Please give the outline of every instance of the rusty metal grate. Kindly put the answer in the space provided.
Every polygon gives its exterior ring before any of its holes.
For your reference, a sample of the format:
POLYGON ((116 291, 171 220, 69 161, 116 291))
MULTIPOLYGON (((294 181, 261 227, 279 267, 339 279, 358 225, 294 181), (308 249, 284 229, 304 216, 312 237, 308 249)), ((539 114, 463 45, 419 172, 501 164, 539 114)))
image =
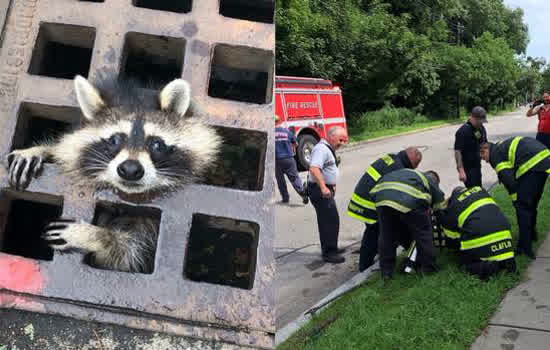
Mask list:
POLYGON ((8 189, 5 166, 0 167, 0 274, 7 265, 29 271, 29 279, 24 285, 12 280, 10 276, 0 276, 0 306, 60 315, 257 347, 272 348, 275 330, 274 256, 272 252, 274 229, 272 212, 268 204, 274 187, 269 179, 274 167, 272 95, 274 72, 274 1, 159 1, 12 0, 0 49, 0 156, 14 149, 25 147, 34 141, 66 130, 79 122, 81 116, 72 87, 72 76, 81 74, 93 81, 104 74, 129 75, 145 81, 155 78, 161 83, 179 76, 189 81, 196 102, 208 116, 207 121, 218 129, 226 142, 222 160, 204 183, 191 186, 169 198, 137 204, 108 192, 91 193, 87 189, 73 186, 59 171, 55 164, 46 164, 43 174, 24 192, 8 189), (153 273, 137 274, 99 269, 90 265, 83 254, 53 254, 40 245, 37 231, 43 221, 59 214, 93 223, 99 211, 113 205, 136 211, 138 215, 156 215, 161 220, 153 273), (29 211, 38 219, 33 224, 20 218, 29 211), (219 260, 210 261, 207 257, 210 251, 219 252, 219 260), (35 240, 37 249, 30 249, 27 243, 35 240), (202 266, 202 270, 191 269, 195 265, 202 266))

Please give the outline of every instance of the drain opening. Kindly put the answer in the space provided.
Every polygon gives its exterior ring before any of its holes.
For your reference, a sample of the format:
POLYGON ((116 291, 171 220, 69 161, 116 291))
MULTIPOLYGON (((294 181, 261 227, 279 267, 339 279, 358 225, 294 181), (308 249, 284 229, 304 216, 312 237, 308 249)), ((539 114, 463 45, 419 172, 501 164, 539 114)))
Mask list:
POLYGON ((272 52, 249 47, 233 46, 223 44, 219 44, 215 46, 214 55, 211 68, 208 92, 209 96, 213 97, 245 102, 260 104, 270 103, 272 98, 273 56, 272 52))
POLYGON ((5 253, 38 260, 44 260, 49 261, 53 260, 53 251, 40 236, 44 231, 45 226, 62 215, 63 203, 63 198, 44 194, 25 192, 17 192, 9 190, 2 190, 0 193, 0 226, 2 234, 0 234, 0 251, 5 253))
POLYGON ((123 52, 121 76, 131 79, 136 79, 142 88, 157 88, 168 83, 174 79, 181 78, 182 68, 184 62, 185 40, 181 39, 132 32, 127 34, 123 52))
MULTIPOLYGON (((153 207, 137 206, 133 206, 124 204, 105 202, 97 202, 92 224, 103 228, 128 232, 131 236, 123 244, 129 248, 133 245, 132 241, 143 242, 147 242, 150 249, 146 249, 143 254, 140 255, 144 262, 145 267, 143 271, 135 271, 134 273, 152 274, 154 270, 157 243, 161 217, 161 210, 153 207)), ((84 263, 95 268, 107 269, 98 264, 92 254, 87 254, 84 259, 84 263)), ((118 245, 112 245, 111 241, 104 240, 112 247, 118 245)), ((109 270, 120 271, 124 271, 121 269, 113 268, 109 270)), ((130 248, 128 251, 136 251, 130 248)), ((117 249, 116 252, 122 252, 117 249)), ((122 236, 119 233, 118 237, 122 236)))
POLYGON ((227 17, 267 23, 273 23, 274 19, 274 0, 220 0, 220 14, 227 17))
POLYGON ((191 11, 192 5, 192 1, 190 0, 137 0, 133 0, 133 6, 156 10, 172 12, 181 13, 187 13, 191 11))
POLYGON ((267 148, 267 133, 259 131, 217 126, 214 127, 223 139, 223 144, 218 161, 205 176, 205 184, 236 189, 254 191, 262 191, 264 179, 265 160, 267 148))
POLYGON ((24 102, 20 105, 15 133, 12 142, 12 146, 11 150, 28 148, 47 140, 54 140, 65 133, 70 131, 80 124, 81 117, 80 109, 74 107, 45 105, 37 103, 24 102))
POLYGON ((95 36, 95 29, 90 27, 86 27, 74 25, 47 23, 41 23, 29 68, 29 74, 46 76, 50 77, 66 79, 73 79, 76 74, 88 77, 90 67, 95 36))
POLYGON ((258 242, 259 225, 252 222, 212 216, 201 214, 194 214, 191 229, 185 262, 184 275, 191 280, 222 285, 227 285, 244 289, 253 289, 256 264, 256 254, 258 242))

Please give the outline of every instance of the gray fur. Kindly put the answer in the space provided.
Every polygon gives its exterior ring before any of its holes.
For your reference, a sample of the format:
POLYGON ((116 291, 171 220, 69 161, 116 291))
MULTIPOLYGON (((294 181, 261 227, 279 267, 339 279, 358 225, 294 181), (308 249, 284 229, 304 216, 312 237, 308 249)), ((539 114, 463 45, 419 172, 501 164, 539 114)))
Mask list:
MULTIPOLYGON (((206 170, 216 162, 221 144, 221 138, 212 127, 201 122, 197 117, 198 107, 193 104, 188 83, 180 79, 176 79, 155 93, 141 89, 135 84, 112 79, 101 82, 94 86, 85 79, 77 76, 74 84, 78 101, 85 117, 81 128, 51 141, 27 149, 14 151, 7 156, 10 185, 18 190, 25 190, 33 178, 39 176, 45 159, 53 159, 75 183, 91 184, 97 189, 110 188, 135 196, 169 194, 183 186, 200 181, 206 170)), ((42 237, 56 250, 78 250, 91 253, 90 263, 96 267, 132 272, 152 273, 159 225, 158 219, 119 213, 103 214, 95 225, 66 219, 58 219, 47 227, 42 237)))

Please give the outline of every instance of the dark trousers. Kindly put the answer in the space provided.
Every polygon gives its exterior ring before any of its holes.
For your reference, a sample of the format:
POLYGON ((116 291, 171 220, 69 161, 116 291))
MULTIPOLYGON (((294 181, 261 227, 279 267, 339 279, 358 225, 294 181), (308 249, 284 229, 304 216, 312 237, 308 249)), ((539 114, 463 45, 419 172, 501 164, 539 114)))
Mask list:
POLYGON ((550 149, 550 134, 538 132, 535 139, 542 143, 548 148, 550 149))
POLYGON ((466 181, 464 183, 465 187, 469 188, 471 187, 478 186, 482 187, 482 185, 482 184, 481 163, 479 167, 465 168, 466 177, 466 181))
POLYGON ((516 211, 517 220, 519 229, 518 251, 532 252, 532 241, 536 233, 537 212, 538 204, 541 198, 548 175, 547 173, 539 172, 529 171, 519 179, 518 188, 517 199, 514 204, 516 211))
POLYGON ((380 228, 379 245, 380 267, 382 275, 387 276, 391 276, 395 267, 396 253, 396 249, 398 245, 409 246, 411 241, 416 241, 416 246, 418 253, 416 261, 416 265, 419 269, 427 272, 435 270, 436 266, 435 261, 435 249, 433 245, 433 236, 431 219, 426 210, 415 209, 407 213, 402 213, 392 208, 382 206, 377 208, 378 217, 380 228))
POLYGON ((379 229, 379 223, 377 222, 374 224, 365 224, 365 230, 362 238, 360 250, 359 265, 359 269, 361 272, 365 270, 369 267, 374 264, 374 259, 378 251, 379 229))
POLYGON ((465 252, 460 252, 459 259, 459 265, 465 270, 469 273, 478 277, 483 280, 485 280, 503 270, 510 272, 516 272, 516 267, 515 258, 508 259, 503 261, 496 262, 490 261, 484 261, 465 252))
POLYGON ((320 187, 315 183, 310 182, 308 185, 309 198, 316 211, 319 234, 320 238, 321 248, 323 255, 328 255, 336 252, 338 244, 339 226, 339 216, 334 198, 334 191, 332 194, 331 198, 322 198, 320 187))
POLYGON ((290 182, 294 188, 300 195, 303 194, 303 185, 301 180, 298 174, 296 163, 293 157, 276 159, 276 178, 278 187, 283 200, 284 201, 289 201, 289 194, 287 188, 286 182, 284 177, 285 173, 288 178, 289 178, 290 182))

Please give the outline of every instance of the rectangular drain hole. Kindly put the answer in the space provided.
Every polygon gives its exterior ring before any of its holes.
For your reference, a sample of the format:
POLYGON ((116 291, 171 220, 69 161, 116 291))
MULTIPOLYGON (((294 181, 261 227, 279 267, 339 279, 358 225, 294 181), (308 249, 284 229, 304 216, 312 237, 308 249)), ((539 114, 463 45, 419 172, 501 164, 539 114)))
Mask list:
POLYGON ((49 261, 53 260, 53 251, 41 237, 45 226, 62 215, 63 203, 63 198, 55 196, 44 194, 25 192, 18 192, 7 189, 0 191, 0 251, 8 254, 15 255, 38 260, 44 260, 49 261))
POLYGON ((265 132, 235 128, 218 126, 213 126, 223 139, 223 143, 220 156, 218 161, 205 176, 205 184, 243 190, 260 191, 263 189, 265 161, 267 146, 267 135, 265 132))
MULTIPOLYGON (((123 242, 129 247, 137 243, 141 244, 146 243, 145 249, 139 255, 143 261, 139 271, 135 270, 131 272, 137 273, 152 274, 154 270, 155 257, 162 211, 157 208, 141 206, 134 206, 123 204, 106 202, 102 201, 97 203, 92 224, 104 228, 116 231, 128 232, 131 236, 123 242)), ((114 247, 111 253, 107 254, 108 258, 115 259, 108 262, 102 261, 98 261, 96 257, 89 254, 85 257, 84 262, 93 267, 107 270, 122 271, 128 272, 127 266, 122 263, 128 255, 129 251, 135 252, 138 250, 130 250, 123 252, 114 247), (112 268, 104 265, 112 266, 112 268)), ((123 238, 121 233, 117 233, 117 238, 123 238)), ((108 239, 103 242, 113 242, 108 239)), ((116 245, 108 245, 112 248, 116 245)))
POLYGON ((157 88, 168 83, 174 79, 181 78, 182 68, 184 62, 185 40, 182 39, 131 32, 126 35, 122 61, 122 75, 127 78, 131 78, 136 79, 143 88, 157 88))
POLYGON ((191 230, 186 255, 184 272, 185 276, 191 280, 216 284, 227 285, 244 289, 253 289, 256 264, 256 255, 259 231, 259 225, 253 222, 237 220, 228 218, 210 216, 202 214, 193 214, 191 230))
POLYGON ((222 44, 218 44, 215 48, 211 68, 208 94, 212 97, 227 99, 243 102, 255 103, 260 104, 270 103, 272 99, 272 93, 273 65, 274 61, 272 52, 249 47, 233 46, 222 44))
POLYGON ((191 11, 192 5, 192 0, 133 0, 133 5, 137 7, 147 8, 149 9, 181 13, 187 13, 191 11))
POLYGON ((30 74, 66 79, 73 79, 78 74, 87 77, 89 72, 95 38, 95 29, 91 27, 87 27, 74 25, 49 23, 41 23, 28 72, 30 74))
POLYGON ((227 17, 267 23, 274 23, 274 4, 275 0, 220 0, 220 14, 227 17))
POLYGON ((38 143, 48 140, 54 140, 59 136, 71 130, 79 124, 81 119, 81 113, 79 108, 63 106, 54 106, 28 102, 23 102, 20 107, 18 115, 16 130, 12 142, 12 150, 31 147, 38 143))

